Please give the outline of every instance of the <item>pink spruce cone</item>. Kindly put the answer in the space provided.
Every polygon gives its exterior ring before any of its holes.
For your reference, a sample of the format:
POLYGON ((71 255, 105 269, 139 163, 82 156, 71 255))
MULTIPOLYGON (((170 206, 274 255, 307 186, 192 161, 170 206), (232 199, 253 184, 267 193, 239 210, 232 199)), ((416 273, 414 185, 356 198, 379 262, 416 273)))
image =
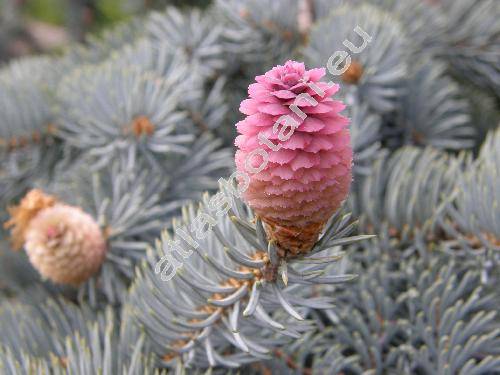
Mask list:
POLYGON ((347 118, 339 114, 345 107, 343 103, 330 97, 339 90, 339 85, 329 85, 319 80, 325 75, 325 68, 306 70, 303 63, 289 61, 283 66, 277 66, 261 76, 256 76, 256 82, 248 86, 249 98, 240 103, 240 111, 248 117, 236 124, 239 134, 235 142, 238 149, 235 158, 238 171, 246 173, 251 178, 248 187, 243 194, 244 198, 266 225, 267 235, 277 243, 282 257, 307 253, 313 246, 326 222, 347 197, 352 177, 352 152, 347 118), (282 115, 289 115, 298 125, 287 139, 290 128, 284 128, 282 120, 272 131, 276 122, 282 115), (290 107, 294 103, 305 115, 297 116, 290 107), (275 147, 262 140, 262 136, 271 141, 275 147), (266 164, 262 149, 269 156, 266 164), (297 98, 299 94, 309 94, 309 98, 302 96, 297 98), (317 103, 311 102, 311 96, 317 103))
POLYGON ((98 271, 105 258, 106 248, 106 242, 102 232, 98 225, 92 217, 77 207, 57 203, 53 206, 43 209, 30 221, 25 233, 25 247, 31 263, 40 273, 44 277, 61 284, 78 285, 85 281, 98 271))

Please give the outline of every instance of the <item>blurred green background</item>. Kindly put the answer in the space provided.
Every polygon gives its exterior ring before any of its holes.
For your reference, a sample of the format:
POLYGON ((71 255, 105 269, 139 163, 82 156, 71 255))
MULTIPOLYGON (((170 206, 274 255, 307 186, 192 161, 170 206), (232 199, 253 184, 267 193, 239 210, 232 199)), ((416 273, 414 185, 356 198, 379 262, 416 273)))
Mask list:
POLYGON ((60 49, 72 41, 85 41, 85 36, 91 33, 97 33, 104 28, 152 9, 161 9, 168 5, 183 7, 206 7, 211 0, 0 0, 0 62, 4 62, 12 58, 34 53, 47 52, 60 49))

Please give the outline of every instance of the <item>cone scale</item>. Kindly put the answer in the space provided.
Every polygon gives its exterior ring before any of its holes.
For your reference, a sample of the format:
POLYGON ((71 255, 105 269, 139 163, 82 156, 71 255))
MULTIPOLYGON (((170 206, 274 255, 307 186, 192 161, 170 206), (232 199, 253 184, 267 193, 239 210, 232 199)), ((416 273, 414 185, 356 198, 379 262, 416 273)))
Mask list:
POLYGON ((306 70, 303 63, 288 61, 285 65, 275 67, 263 75, 256 77, 256 83, 251 84, 248 89, 249 97, 240 104, 240 111, 247 116, 236 125, 239 134, 235 142, 238 149, 235 158, 238 171, 248 176, 248 186, 243 193, 243 197, 265 224, 268 237, 276 243, 281 257, 291 257, 306 253, 313 247, 323 227, 334 212, 338 210, 348 193, 352 177, 352 151, 348 126, 349 120, 340 114, 346 105, 332 97, 339 89, 338 85, 319 81, 326 74, 324 69, 306 70))

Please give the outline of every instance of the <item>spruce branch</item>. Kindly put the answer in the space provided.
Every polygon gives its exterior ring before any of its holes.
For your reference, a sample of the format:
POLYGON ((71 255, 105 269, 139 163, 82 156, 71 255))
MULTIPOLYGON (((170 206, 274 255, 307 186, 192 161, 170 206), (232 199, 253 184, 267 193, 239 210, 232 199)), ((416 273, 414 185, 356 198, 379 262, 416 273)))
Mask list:
POLYGON ((442 244, 445 251, 461 256, 468 255, 475 255, 480 257, 484 272, 484 281, 488 281, 488 274, 496 274, 495 270, 499 260, 500 242, 500 223, 498 215, 498 207, 500 200, 498 185, 500 158, 500 134, 498 130, 488 134, 477 159, 469 162, 465 169, 460 173, 453 196, 447 201, 446 214, 440 217, 440 223, 448 238, 442 244))
POLYGON ((147 31, 146 36, 158 44, 165 44, 168 49, 172 51, 178 51, 188 63, 190 67, 190 71, 197 71, 204 77, 210 77, 219 72, 223 71, 226 66, 226 62, 223 57, 224 49, 221 41, 222 27, 218 24, 210 13, 205 12, 203 13, 196 8, 184 13, 173 7, 168 7, 162 12, 153 12, 149 17, 146 26, 147 31))
POLYGON ((471 121, 470 108, 458 85, 445 75, 446 67, 440 62, 430 59, 425 59, 413 68, 407 86, 407 92, 402 98, 400 118, 396 121, 399 128, 402 132, 403 143, 421 146, 428 145, 443 149, 454 150, 466 149, 474 146, 475 130, 471 121))
MULTIPOLYGON (((282 262, 279 266, 271 267, 277 251, 274 244, 265 238, 262 223, 253 221, 253 216, 243 203, 222 190, 231 206, 230 216, 214 216, 205 237, 186 237, 186 231, 169 234, 165 233, 150 252, 148 261, 141 266, 132 290, 131 300, 138 320, 155 344, 158 356, 163 357, 163 365, 176 367, 180 362, 183 366, 200 367, 237 367, 242 364, 269 357, 273 348, 281 346, 287 336, 297 338, 309 325, 303 318, 304 309, 309 307, 324 308, 330 306, 330 299, 312 296, 310 286, 319 283, 341 283, 352 279, 353 275, 338 275, 334 265, 343 255, 337 251, 337 243, 344 245, 361 240, 365 237, 348 237, 353 229, 348 217, 339 212, 325 230, 324 235, 310 254, 282 262), (167 282, 162 282, 159 273, 172 271, 164 261, 170 257, 172 263, 181 262, 174 276, 167 282), (183 247, 183 251, 172 251, 173 244, 183 247), (268 273, 279 272, 277 279, 268 273)), ((193 205, 185 208, 183 222, 174 224, 175 228, 196 228, 201 215, 209 215, 211 211, 210 197, 206 195, 198 210, 193 205)))
POLYGON ((332 81, 354 86, 359 101, 366 103, 376 111, 381 113, 395 110, 398 96, 404 92, 404 81, 407 70, 407 63, 403 52, 407 45, 401 26, 398 21, 382 10, 368 4, 357 6, 346 5, 335 8, 327 17, 320 20, 312 29, 308 45, 300 52, 312 66, 325 66, 331 58, 334 69, 343 72, 339 75, 328 76, 332 81), (350 56, 339 59, 336 55, 343 51, 350 56), (349 49, 343 44, 346 40, 351 43, 349 49))
POLYGON ((381 239, 394 240, 398 247, 407 250, 411 249, 426 252, 427 245, 433 242, 439 242, 443 235, 437 220, 443 215, 444 208, 457 185, 458 175, 463 165, 463 157, 454 157, 433 148, 419 149, 412 147, 403 147, 391 155, 383 152, 373 166, 373 172, 363 181, 359 197, 356 201, 361 214, 362 227, 367 231, 381 235, 381 239))

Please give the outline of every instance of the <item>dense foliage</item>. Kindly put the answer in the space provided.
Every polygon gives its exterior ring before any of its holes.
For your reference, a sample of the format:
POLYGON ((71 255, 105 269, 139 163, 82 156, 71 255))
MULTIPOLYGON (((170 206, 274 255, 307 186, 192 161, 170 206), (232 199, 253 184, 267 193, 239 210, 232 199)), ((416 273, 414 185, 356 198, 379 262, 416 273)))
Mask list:
MULTIPOLYGON (((204 9, 170 7, 128 21, 57 54, 18 59, 0 68, 0 219, 7 224, 0 232, 0 372, 5 374, 176 373, 403 374, 500 374, 500 319, 498 315, 500 244, 500 3, 496 0, 351 0, 217 0, 204 9), (340 85, 333 98, 346 103, 342 115, 351 119, 349 127, 353 152, 342 163, 353 161, 350 196, 321 229, 310 246, 290 255, 272 233, 268 214, 289 219, 283 230, 310 216, 307 196, 298 196, 309 186, 318 207, 338 207, 339 192, 316 193, 322 188, 293 169, 291 181, 300 185, 299 193, 283 184, 272 194, 295 198, 304 209, 269 200, 254 186, 252 202, 235 186, 234 142, 237 132, 250 136, 235 143, 241 150, 259 126, 272 125, 271 120, 243 124, 244 115, 273 115, 296 94, 282 89, 267 110, 257 111, 247 97, 255 98, 255 77, 288 60, 304 61, 307 68, 327 68, 324 79, 340 85), (72 251, 86 251, 91 235, 80 239, 79 224, 90 233, 95 222, 106 242, 106 255, 99 270, 77 286, 53 283, 56 274, 88 275, 86 258, 72 251), (39 245, 34 221, 50 209, 62 220, 46 228, 50 242, 39 245), (63 227, 64 215, 77 211, 80 218, 63 227), (341 74, 331 74, 338 50, 346 61, 335 66, 341 74)), ((325 113, 318 114, 307 125, 310 138, 319 145, 325 113)), ((328 156, 318 145, 308 162, 316 167, 328 156)), ((288 160, 273 159, 277 177, 288 160)), ((281 158, 307 148, 303 144, 284 151, 281 158)), ((319 103, 326 107, 338 104, 328 98, 319 103)))

